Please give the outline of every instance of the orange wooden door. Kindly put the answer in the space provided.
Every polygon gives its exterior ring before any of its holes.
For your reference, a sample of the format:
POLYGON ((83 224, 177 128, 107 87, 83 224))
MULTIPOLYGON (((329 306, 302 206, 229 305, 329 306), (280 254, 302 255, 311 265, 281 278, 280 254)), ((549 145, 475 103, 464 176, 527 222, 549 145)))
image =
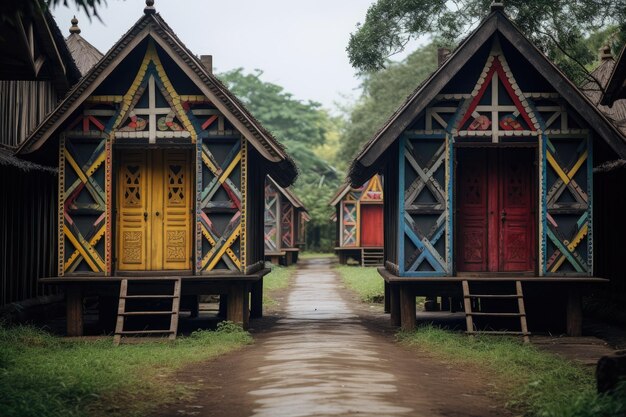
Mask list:
POLYGON ((379 204, 361 204, 360 209, 361 237, 361 247, 383 247, 383 206, 379 204))

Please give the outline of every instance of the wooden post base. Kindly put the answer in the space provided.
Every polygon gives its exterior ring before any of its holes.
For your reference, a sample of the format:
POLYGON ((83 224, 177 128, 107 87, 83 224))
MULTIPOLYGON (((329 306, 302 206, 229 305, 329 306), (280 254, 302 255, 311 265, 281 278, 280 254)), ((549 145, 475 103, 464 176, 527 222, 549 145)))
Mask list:
POLYGON ((390 285, 390 289, 389 293, 390 297, 390 310, 391 326, 400 326, 401 322, 400 313, 400 290, 399 285, 390 285))
POLYGON ((582 298, 580 293, 577 289, 571 288, 568 292, 566 315, 566 331, 568 336, 578 337, 582 335, 582 298))
POLYGON ((390 313, 390 284, 386 282, 384 284, 384 313, 390 313))
POLYGON ((71 337, 82 336, 84 331, 83 318, 83 301, 81 288, 76 286, 68 286, 65 288, 66 302, 67 332, 67 335, 71 337))
POLYGON ((243 283, 238 284, 232 284, 229 289, 227 307, 227 320, 240 325, 245 329, 248 329, 249 323, 249 298, 247 284, 243 283))
POLYGON ((250 318, 259 318, 263 316, 263 277, 256 282, 252 284, 251 291, 251 297, 250 318))
POLYGON ((219 298, 219 302, 218 317, 223 318, 225 318, 227 314, 227 309, 228 295, 226 294, 220 294, 219 298))
POLYGON ((400 304, 401 326, 402 330, 410 331, 415 329, 416 325, 416 297, 411 288, 403 284, 400 288, 400 304))

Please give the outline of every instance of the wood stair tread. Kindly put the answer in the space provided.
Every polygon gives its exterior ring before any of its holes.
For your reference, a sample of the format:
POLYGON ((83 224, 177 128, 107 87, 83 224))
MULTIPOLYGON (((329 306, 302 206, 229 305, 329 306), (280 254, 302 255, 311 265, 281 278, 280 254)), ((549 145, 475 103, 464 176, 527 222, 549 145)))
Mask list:
POLYGON ((151 315, 169 315, 178 314, 178 312, 172 311, 135 311, 133 312, 126 312, 120 313, 120 315, 127 316, 132 316, 151 315))
MULTIPOLYGON (((174 279, 168 279, 157 281, 160 284, 168 281, 173 282, 172 294, 138 294, 128 295, 128 290, 129 284, 135 281, 131 278, 128 279, 123 279, 120 284, 119 302, 114 341, 114 345, 119 345, 122 341, 122 336, 129 335, 158 334, 167 335, 170 340, 174 340, 176 336, 178 324, 181 290, 182 282, 180 278, 174 279), (170 316, 170 325, 168 329, 143 330, 124 330, 126 319, 128 316, 170 316), (161 310, 153 311, 126 311, 126 303, 135 300, 141 300, 146 299, 158 300, 171 299, 171 309, 166 311, 161 310)), ((139 283, 146 284, 145 280, 134 280, 139 283)), ((142 287, 138 287, 137 290, 143 288, 145 291, 146 285, 142 287)))
POLYGON ((169 329, 164 329, 162 330, 140 330, 134 331, 126 330, 119 332, 114 333, 117 335, 132 334, 169 334, 173 333, 173 331, 169 329))
POLYGON ((487 316, 506 317, 518 317, 525 316, 525 313, 506 312, 466 312, 466 315, 481 316, 487 316))
POLYGON ((523 295, 513 294, 467 294, 463 297, 470 298, 499 298, 503 299, 512 298, 523 298, 523 295))
POLYGON ((122 299, 169 299, 178 298, 178 296, 174 295, 150 295, 146 294, 148 295, 128 295, 120 297, 122 299))

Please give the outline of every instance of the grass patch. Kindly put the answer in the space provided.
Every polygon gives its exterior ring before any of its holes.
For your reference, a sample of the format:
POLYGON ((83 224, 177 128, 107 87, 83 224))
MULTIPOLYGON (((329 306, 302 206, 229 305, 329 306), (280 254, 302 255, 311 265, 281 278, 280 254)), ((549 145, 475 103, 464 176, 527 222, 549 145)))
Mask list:
POLYGON ((416 347, 437 357, 451 361, 460 365, 471 365, 486 371, 496 385, 496 389, 509 400, 507 404, 511 409, 522 412, 527 416, 540 417, 605 417, 622 416, 626 414, 626 386, 622 386, 618 393, 612 396, 597 395, 592 370, 549 353, 543 352, 531 345, 525 345, 516 339, 503 337, 481 336, 470 338, 464 335, 447 331, 430 326, 422 326, 417 331, 399 333, 398 338, 402 343, 416 347))
POLYGON ((185 365, 210 359, 253 342, 251 336, 236 325, 225 323, 215 331, 199 331, 171 342, 147 342, 142 344, 113 346, 112 337, 93 341, 78 341, 61 338, 32 327, 0 328, 0 408, 2 416, 96 416, 100 415, 119 416, 135 416, 144 415, 161 404, 190 393, 186 388, 174 385, 170 377, 174 371, 185 365))
POLYGON ((384 300, 384 281, 375 268, 359 267, 353 266, 339 265, 335 267, 341 276, 343 281, 347 287, 356 292, 363 302, 372 303, 382 303, 384 300))
POLYGON ((264 305, 269 306, 274 306, 278 304, 276 300, 272 298, 272 292, 282 289, 287 288, 291 277, 297 268, 295 264, 288 267, 280 266, 272 266, 272 271, 264 277, 263 284, 264 289, 263 300, 264 305))

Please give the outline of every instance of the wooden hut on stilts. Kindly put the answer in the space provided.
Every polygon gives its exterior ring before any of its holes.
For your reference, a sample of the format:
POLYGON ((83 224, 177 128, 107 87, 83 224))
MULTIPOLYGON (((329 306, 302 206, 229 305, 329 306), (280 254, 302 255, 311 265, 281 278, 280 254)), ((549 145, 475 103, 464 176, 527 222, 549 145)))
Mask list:
MULTIPOLYGON (((50 13, 34 7, 32 15, 6 15, 0 27, 0 299, 0 308, 10 315, 22 316, 28 313, 24 308, 62 299, 55 291, 40 284, 38 278, 49 276, 55 272, 57 263, 56 242, 57 173, 55 167, 49 167, 16 157, 15 151, 25 140, 29 132, 36 127, 81 76, 66 45, 63 37, 50 13)), ((3 5, 4 10, 10 9, 12 5, 3 5)))
POLYGON ((152 0, 147 0, 143 15, 129 30, 82 78, 18 149, 20 155, 58 168, 58 216, 57 243, 59 256, 57 273, 41 281, 62 288, 67 296, 67 334, 74 336, 83 334, 83 298, 89 295, 100 297, 101 317, 117 317, 115 335, 118 342, 123 336, 139 334, 164 334, 175 338, 181 301, 196 309, 198 294, 219 294, 226 319, 247 326, 249 318, 262 315, 263 276, 269 272, 264 266, 264 192, 266 175, 270 174, 279 186, 288 187, 298 174, 293 162, 281 146, 211 72, 210 57, 199 59, 190 52, 154 8, 152 0), (145 330, 133 322, 152 315, 163 325, 145 330), (167 306, 166 311, 154 311, 146 305, 152 298, 167 306))
POLYGON ((303 204, 291 189, 282 187, 274 181, 271 177, 267 177, 265 185, 265 205, 264 226, 265 258, 269 260, 275 265, 281 265, 288 266, 297 262, 300 250, 305 243, 306 223, 309 218, 306 209, 303 204))
POLYGON ((393 323, 412 330, 416 323, 416 295, 456 297, 463 300, 468 333, 484 330, 507 333, 513 330, 527 337, 530 329, 564 330, 571 335, 581 335, 581 296, 588 286, 607 282, 597 276, 602 267, 595 260, 618 255, 603 241, 610 226, 596 218, 595 203, 609 198, 619 187, 594 188, 599 178, 593 168, 626 156, 626 141, 614 124, 526 38, 506 16, 501 3, 494 3, 488 16, 429 79, 419 87, 357 155, 348 174, 353 185, 359 186, 376 172, 384 175, 385 211, 385 266, 379 270, 385 282, 386 305, 393 323))
POLYGON ((352 187, 349 183, 340 187, 330 202, 331 206, 335 207, 334 219, 336 223, 336 244, 335 251, 338 256, 340 264, 346 264, 351 257, 363 266, 382 266, 383 258, 383 180, 380 175, 375 175, 358 187, 352 187))

